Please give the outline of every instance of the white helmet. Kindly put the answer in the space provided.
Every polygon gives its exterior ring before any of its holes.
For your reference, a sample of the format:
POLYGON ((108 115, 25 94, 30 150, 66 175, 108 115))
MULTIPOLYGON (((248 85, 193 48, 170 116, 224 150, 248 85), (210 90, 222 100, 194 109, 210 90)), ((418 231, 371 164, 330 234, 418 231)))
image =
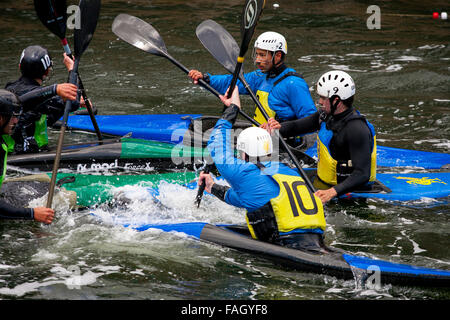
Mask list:
POLYGON ((337 95, 341 100, 345 100, 349 98, 355 94, 355 85, 353 80, 350 75, 343 71, 335 70, 326 73, 322 75, 319 79, 317 83, 316 90, 320 96, 329 98, 333 96, 333 95, 337 95))
POLYGON ((239 135, 237 139, 237 144, 236 146, 237 150, 244 152, 251 157, 265 156, 271 154, 273 150, 272 140, 270 134, 265 130, 261 128, 257 127, 249 127, 242 131, 239 135))
POLYGON ((260 35, 256 40, 254 46, 254 48, 271 51, 271 52, 280 51, 284 52, 284 54, 287 54, 287 43, 284 37, 280 34, 276 32, 274 32, 268 31, 270 32, 265 32, 260 35))

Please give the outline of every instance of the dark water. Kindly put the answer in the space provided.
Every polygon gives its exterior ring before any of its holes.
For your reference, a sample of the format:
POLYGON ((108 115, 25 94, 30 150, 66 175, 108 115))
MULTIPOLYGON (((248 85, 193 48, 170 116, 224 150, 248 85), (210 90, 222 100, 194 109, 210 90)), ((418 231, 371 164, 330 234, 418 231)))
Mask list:
MULTIPOLYGON (((140 232, 100 222, 85 213, 69 213, 62 202, 58 208, 58 218, 50 227, 24 221, 0 221, 0 298, 5 299, 373 299, 449 299, 449 290, 416 288, 386 285, 376 290, 357 287, 355 282, 297 272, 277 266, 263 259, 190 239, 180 234, 170 234, 152 230, 140 232), (73 289, 75 275, 79 285, 73 289)), ((408 1, 383 2, 381 6, 381 30, 369 30, 366 25, 368 1, 278 1, 279 8, 273 8, 274 1, 268 1, 256 33, 273 29, 285 35, 288 43, 288 64, 303 74, 311 88, 319 75, 333 68, 348 71, 357 83, 356 105, 376 127, 379 145, 448 153, 450 148, 449 118, 450 112, 450 72, 449 21, 431 20, 431 12, 448 9, 448 3, 443 1, 426 2, 408 1)), ((186 75, 165 59, 141 51, 118 39, 111 31, 112 20, 120 13, 128 13, 153 24, 165 41, 169 53, 186 66, 214 73, 223 73, 224 69, 209 55, 195 36, 195 27, 205 19, 213 19, 221 24, 239 41, 239 18, 244 1, 103 1, 100 19, 93 40, 81 59, 80 72, 89 96, 102 114, 187 113, 219 114, 222 108, 214 96, 191 84, 186 75)), ((449 229, 449 205, 430 206, 428 201, 400 206, 370 200, 360 204, 332 203, 326 207, 327 221, 326 243, 352 252, 394 261, 446 269, 450 268, 449 229)), ((19 54, 24 47, 34 44, 45 45, 54 57, 55 71, 48 84, 66 80, 59 40, 45 29, 36 17, 31 3, 3 0, 0 4, 0 86, 17 78, 19 54)), ((129 207, 107 211, 96 209, 99 215, 124 214, 135 220, 150 218, 172 222, 187 221, 206 221, 214 223, 244 223, 243 212, 226 206, 216 199, 206 198, 201 210, 190 205, 196 193, 165 184, 160 197, 167 208, 163 210, 134 190, 137 195, 129 207)), ((66 139, 78 141, 93 139, 93 135, 73 134, 66 139)), ((252 111, 250 99, 244 98, 245 110, 252 111)), ((253 68, 248 54, 245 70, 253 68)), ((51 141, 56 141, 57 133, 51 132, 51 141)), ((74 41, 69 29, 68 40, 74 41)))

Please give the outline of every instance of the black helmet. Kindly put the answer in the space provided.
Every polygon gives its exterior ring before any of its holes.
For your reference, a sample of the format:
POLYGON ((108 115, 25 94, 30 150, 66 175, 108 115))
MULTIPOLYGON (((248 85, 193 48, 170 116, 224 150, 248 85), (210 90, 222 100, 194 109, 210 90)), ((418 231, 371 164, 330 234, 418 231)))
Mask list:
POLYGON ((45 72, 49 68, 53 65, 50 54, 49 54, 48 50, 38 45, 33 45, 35 46, 30 46, 24 49, 21 55, 20 60, 20 70, 23 75, 30 78, 35 79, 37 78, 42 79, 45 72))
POLYGON ((20 115, 22 111, 22 105, 17 95, 9 91, 2 89, 0 89, 0 115, 3 116, 9 117, 16 116, 20 116, 20 115))

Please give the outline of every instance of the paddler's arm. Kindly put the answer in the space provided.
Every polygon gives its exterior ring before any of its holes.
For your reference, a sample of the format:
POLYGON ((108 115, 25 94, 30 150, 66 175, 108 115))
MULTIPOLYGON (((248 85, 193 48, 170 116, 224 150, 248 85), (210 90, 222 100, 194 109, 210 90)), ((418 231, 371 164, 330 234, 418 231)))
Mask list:
POLYGON ((0 219, 21 219, 32 220, 34 217, 34 210, 30 208, 18 208, 13 206, 2 200, 0 200, 0 219))
POLYGON ((35 106, 39 105, 49 99, 57 95, 61 97, 64 100, 75 100, 77 96, 77 89, 76 85, 68 83, 63 83, 61 84, 55 84, 51 86, 47 86, 38 88, 31 91, 19 97, 19 98, 23 105, 24 112, 30 111, 35 108, 35 106))
POLYGON ((30 208, 18 208, 13 206, 2 200, 0 200, 0 219, 18 219, 33 220, 47 224, 49 224, 53 221, 54 217, 54 210, 49 208, 42 207, 30 208))
MULTIPOLYGON (((237 87, 235 88, 232 97, 228 99, 222 95, 220 98, 226 107, 221 117, 216 124, 208 142, 208 149, 219 171, 223 174, 225 179, 229 178, 238 172, 236 166, 238 159, 234 158, 233 146, 230 131, 239 113, 240 105, 240 101, 237 87)), ((205 190, 222 200, 228 203, 226 199, 231 191, 232 194, 234 190, 229 187, 221 185, 215 183, 210 174, 206 174, 201 171, 199 179, 199 185, 206 182, 205 190)))
MULTIPOLYGON (((227 89, 232 79, 232 75, 213 75, 209 73, 202 73, 201 71, 193 69, 188 74, 189 78, 191 79, 194 84, 198 84, 198 80, 202 79, 209 84, 220 93, 223 94, 227 89)), ((236 85, 239 89, 239 93, 244 94, 249 94, 248 92, 240 80, 238 80, 236 85)), ((245 74, 244 76, 251 87, 252 87, 250 78, 247 78, 248 75, 252 75, 251 74, 245 74)))
POLYGON ((346 137, 346 141, 348 141, 348 145, 353 168, 352 173, 345 180, 334 187, 338 196, 347 193, 356 189, 360 186, 366 184, 370 178, 371 159, 372 145, 371 147, 372 140, 370 131, 363 121, 357 120, 349 121, 344 129, 346 137))
POLYGON ((239 113, 240 103, 239 96, 237 88, 235 88, 232 98, 228 99, 223 96, 219 96, 226 107, 221 117, 217 122, 212 131, 207 145, 208 150, 217 168, 226 179, 231 178, 233 174, 239 172, 235 165, 240 161, 234 157, 234 146, 232 134, 232 127, 239 113), (225 176, 222 172, 226 172, 225 176))
POLYGON ((273 118, 269 118, 268 122, 261 125, 262 128, 268 130, 270 134, 274 130, 278 129, 281 136, 286 137, 291 137, 314 132, 320 129, 320 112, 316 112, 308 116, 300 119, 287 121, 280 123, 273 118))
POLYGON ((230 188, 230 187, 222 185, 215 183, 213 179, 209 173, 200 172, 199 180, 198 184, 201 185, 206 182, 205 189, 206 191, 214 195, 221 200, 225 202, 225 197, 227 192, 230 188))

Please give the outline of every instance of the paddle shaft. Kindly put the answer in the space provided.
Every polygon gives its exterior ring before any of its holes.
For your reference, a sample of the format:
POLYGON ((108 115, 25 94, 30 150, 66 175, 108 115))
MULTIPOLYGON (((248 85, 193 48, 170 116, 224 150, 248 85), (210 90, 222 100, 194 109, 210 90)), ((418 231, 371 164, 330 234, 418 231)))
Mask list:
MULTIPOLYGON (((102 144, 102 142, 103 138, 95 117, 92 106, 91 102, 87 96, 86 93, 83 83, 78 73, 78 83, 87 109, 92 123, 100 144, 102 144)), ((67 55, 67 56, 73 60, 73 56, 67 41, 65 37, 64 39, 60 40, 67 55)))
POLYGON ((65 125, 61 127, 59 136, 58 141, 57 149, 55 158, 54 163, 52 170, 52 175, 49 188, 49 192, 46 206, 47 208, 51 208, 53 199, 56 182, 57 173, 59 168, 60 158, 61 158, 62 148, 66 127, 65 125))
POLYGON ((232 94, 237 82, 244 61, 244 57, 247 51, 258 21, 263 9, 265 5, 265 0, 247 0, 245 4, 243 12, 241 16, 241 35, 242 39, 240 47, 239 54, 237 58, 236 65, 234 70, 232 79, 228 90, 228 98, 231 98, 232 94))
MULTIPOLYGON (((52 176, 49 188, 49 192, 47 202, 47 208, 51 208, 55 189, 57 172, 58 172, 64 138, 65 133, 67 125, 69 111, 72 106, 72 100, 67 100, 65 106, 63 120, 60 130, 56 152, 55 158, 52 170, 52 176)), ((79 63, 79 59, 75 59, 73 69, 70 74, 69 79, 69 83, 76 84, 78 76, 77 73, 79 63)))
POLYGON ((228 90, 228 94, 227 98, 231 98, 233 91, 236 85, 239 74, 242 66, 242 62, 238 62, 241 61, 243 61, 243 57, 238 57, 238 61, 235 68, 231 82, 228 90))

